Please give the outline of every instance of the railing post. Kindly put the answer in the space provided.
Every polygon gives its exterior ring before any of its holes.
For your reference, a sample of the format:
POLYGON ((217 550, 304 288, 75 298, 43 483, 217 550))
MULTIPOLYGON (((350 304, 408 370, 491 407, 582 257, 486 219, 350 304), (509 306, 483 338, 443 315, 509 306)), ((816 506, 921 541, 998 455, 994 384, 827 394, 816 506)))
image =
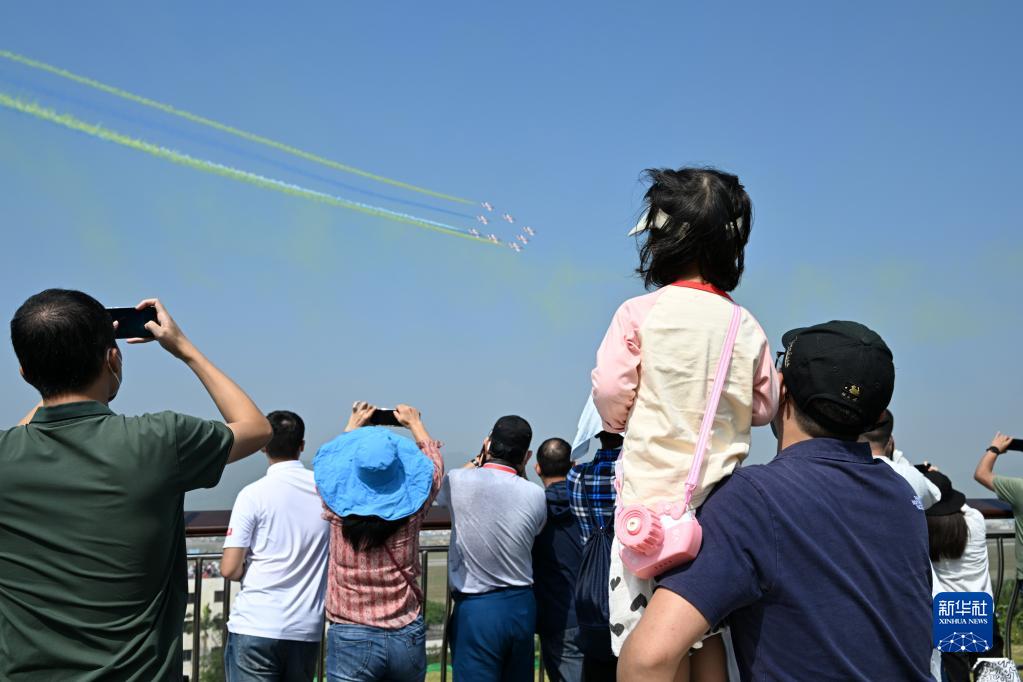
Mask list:
MULTIPOLYGON (((448 629, 451 613, 451 594, 450 583, 446 578, 445 583, 445 603, 442 636, 441 663, 441 682, 447 682, 447 659, 449 638, 448 629)), ((450 561, 450 553, 445 560, 450 561)))
POLYGON ((999 536, 996 540, 997 554, 997 583, 994 589, 994 604, 998 604, 1004 581, 1004 538, 999 536))
POLYGON ((190 682, 199 682, 200 660, 201 653, 200 648, 201 605, 202 579, 202 567, 203 559, 200 557, 195 560, 193 618, 192 649, 192 673, 190 678, 190 682))
POLYGON ((222 657, 226 652, 226 648, 229 636, 228 623, 230 612, 231 586, 231 581, 223 576, 223 593, 222 608, 223 624, 221 636, 222 636, 222 657))

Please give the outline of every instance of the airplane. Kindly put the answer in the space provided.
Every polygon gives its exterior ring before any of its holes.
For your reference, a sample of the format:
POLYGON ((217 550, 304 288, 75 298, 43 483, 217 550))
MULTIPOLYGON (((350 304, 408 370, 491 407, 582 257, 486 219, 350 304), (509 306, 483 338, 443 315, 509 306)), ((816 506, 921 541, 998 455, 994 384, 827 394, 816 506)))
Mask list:
POLYGON ((491 212, 493 211, 493 205, 486 201, 482 202, 481 203, 482 207, 491 212))
POLYGON ((477 221, 484 225, 488 225, 489 221, 486 217, 482 215, 477 215, 479 216, 476 216, 477 221))
POLYGON ((500 241, 495 234, 489 234, 487 238, 492 242, 496 244, 500 244, 500 241))
POLYGON ((535 236, 535 231, 532 227, 527 226, 523 228, 523 231, 530 236, 535 236))
POLYGON ((528 239, 522 235, 518 235, 517 238, 520 241, 524 244, 528 244, 528 239))
POLYGON ((502 218, 509 223, 514 223, 514 219, 512 215, 508 213, 502 214, 502 218))
POLYGON ((474 228, 469 228, 469 233, 473 236, 478 238, 480 235, 479 231, 474 228))
POLYGON ((522 249, 518 244, 514 243, 510 243, 510 248, 511 248, 517 253, 521 253, 522 249))

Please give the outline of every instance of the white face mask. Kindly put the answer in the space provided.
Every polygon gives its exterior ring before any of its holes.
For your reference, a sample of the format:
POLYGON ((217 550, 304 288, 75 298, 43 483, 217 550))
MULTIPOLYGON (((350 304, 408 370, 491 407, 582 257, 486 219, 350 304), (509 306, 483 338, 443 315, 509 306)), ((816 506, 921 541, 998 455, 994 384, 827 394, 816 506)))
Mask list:
POLYGON ((117 374, 114 370, 110 361, 108 359, 107 366, 116 382, 116 386, 113 391, 108 401, 113 401, 116 397, 118 393, 121 386, 122 381, 122 377, 117 374))

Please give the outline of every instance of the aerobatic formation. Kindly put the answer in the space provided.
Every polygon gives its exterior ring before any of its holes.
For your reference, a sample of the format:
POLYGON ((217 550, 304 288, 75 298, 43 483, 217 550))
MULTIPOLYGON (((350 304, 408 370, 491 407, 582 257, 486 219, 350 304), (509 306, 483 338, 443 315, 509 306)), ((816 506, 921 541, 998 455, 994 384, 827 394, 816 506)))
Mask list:
MULTIPOLYGON (((184 166, 293 196, 330 205, 492 245, 503 245, 519 254, 537 231, 526 225, 519 233, 503 239, 494 232, 483 234, 475 226, 465 227, 450 219, 444 222, 405 212, 357 201, 331 193, 202 158, 150 141, 136 138, 111 129, 0 91, 0 107, 131 149, 184 166)), ((280 163, 276 165, 307 177, 395 203, 469 220, 475 219, 479 225, 488 227, 495 208, 488 200, 480 202, 433 190, 364 170, 186 111, 12 52, 0 50, 0 58, 34 70, 40 71, 186 121, 279 153, 393 188, 390 192, 401 191, 435 201, 466 205, 479 205, 483 210, 477 215, 463 211, 456 211, 423 201, 342 183, 280 163)), ((504 212, 499 216, 509 227, 517 223, 510 213, 504 212)))

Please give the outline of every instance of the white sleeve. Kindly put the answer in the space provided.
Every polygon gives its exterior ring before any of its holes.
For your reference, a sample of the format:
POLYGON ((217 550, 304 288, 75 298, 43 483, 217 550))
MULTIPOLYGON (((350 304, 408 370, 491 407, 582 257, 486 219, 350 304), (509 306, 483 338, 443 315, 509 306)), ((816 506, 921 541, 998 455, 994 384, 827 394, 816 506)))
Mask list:
POLYGON ((921 499, 924 509, 928 509, 941 499, 940 491, 927 478, 905 459, 895 461, 884 458, 879 458, 887 463, 910 484, 916 494, 921 499))
POLYGON ((224 544, 224 548, 251 548, 252 541, 258 524, 258 509, 252 495, 247 489, 243 489, 238 495, 232 511, 224 544))

